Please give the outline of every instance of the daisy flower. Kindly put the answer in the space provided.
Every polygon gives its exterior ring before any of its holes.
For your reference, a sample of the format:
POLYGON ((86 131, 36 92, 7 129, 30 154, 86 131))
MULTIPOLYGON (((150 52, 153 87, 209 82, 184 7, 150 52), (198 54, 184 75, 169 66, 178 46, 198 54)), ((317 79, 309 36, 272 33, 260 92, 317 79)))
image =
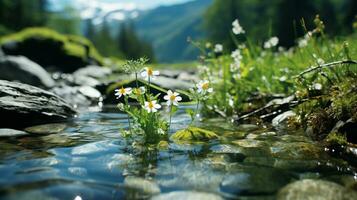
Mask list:
POLYGON ((208 92, 209 93, 213 92, 213 88, 210 88, 210 84, 209 81, 205 80, 203 81, 201 81, 197 84, 196 85, 197 88, 199 93, 204 93, 208 92))
POLYGON ((126 88, 122 87, 123 88, 117 89, 115 91, 115 96, 117 96, 117 99, 121 98, 121 96, 125 96, 131 94, 132 92, 132 88, 128 87, 130 88, 126 88))
POLYGON ((144 108, 146 109, 148 113, 154 113, 158 111, 159 108, 160 110, 161 106, 162 105, 157 104, 157 101, 155 100, 153 101, 149 101, 144 103, 144 108))
POLYGON ((141 76, 144 77, 144 78, 150 80, 148 79, 153 79, 157 76, 159 76, 160 72, 158 71, 154 71, 153 68, 149 67, 147 67, 144 69, 145 70, 141 72, 141 76))
POLYGON ((176 92, 173 92, 170 90, 169 89, 166 96, 164 96, 165 101, 166 99, 167 101, 167 105, 169 106, 173 105, 178 106, 178 102, 182 100, 182 97, 178 95, 180 94, 176 92))
POLYGON ((240 24, 238 20, 239 19, 237 19, 233 21, 232 26, 233 26, 232 30, 235 35, 242 34, 246 33, 245 32, 241 25, 240 24))
POLYGON ((214 50, 214 52, 219 53, 223 51, 223 45, 221 44, 216 44, 214 50))

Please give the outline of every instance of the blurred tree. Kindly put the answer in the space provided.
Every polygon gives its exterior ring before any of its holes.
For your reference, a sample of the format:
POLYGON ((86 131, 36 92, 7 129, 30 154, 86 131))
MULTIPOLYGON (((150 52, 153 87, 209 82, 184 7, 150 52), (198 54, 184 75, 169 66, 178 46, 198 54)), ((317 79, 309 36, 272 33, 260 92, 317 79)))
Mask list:
MULTIPOLYGON (((112 36, 110 32, 110 29, 107 23, 105 22, 104 21, 98 32, 94 32, 93 30, 94 35, 93 38, 93 42, 99 51, 105 56, 115 56, 122 57, 122 55, 118 48, 117 49, 116 40, 112 36)), ((94 27, 90 28, 91 29, 94 27)))
POLYGON ((278 13, 276 16, 276 22, 277 22, 276 26, 277 34, 280 40, 280 45, 288 47, 295 45, 295 39, 305 34, 304 28, 301 25, 301 20, 304 19, 307 29, 311 29, 315 15, 318 13, 316 7, 311 0, 280 0, 277 9, 278 13))
POLYGON ((130 22, 126 24, 124 23, 121 25, 117 40, 118 44, 118 47, 125 57, 125 58, 130 59, 137 59, 141 57, 145 56, 149 58, 151 62, 155 62, 155 59, 153 50, 151 44, 150 44, 145 41, 139 40, 138 36, 136 35, 135 30, 133 24, 130 22))
POLYGON ((64 11, 62 11, 58 13, 52 13, 48 15, 48 19, 46 25, 46 26, 59 32, 65 34, 69 34, 80 35, 81 33, 80 27, 81 19, 79 14, 75 8, 69 6, 65 6, 64 11))
POLYGON ((0 24, 5 27, 9 30, 17 31, 23 28, 31 26, 41 26, 45 24, 47 18, 47 14, 46 10, 47 2, 46 0, 0 0, 0 24))
POLYGON ((344 5, 343 8, 346 12, 346 16, 345 14, 343 21, 345 27, 346 27, 348 32, 352 32, 353 28, 352 27, 353 22, 355 21, 355 17, 357 16, 357 0, 346 0, 344 5))
MULTIPOLYGON (((305 32, 302 26, 301 21, 303 18, 308 29, 311 29, 313 25, 313 20, 316 14, 320 14, 321 18, 326 23, 326 32, 332 35, 342 34, 351 30, 351 26, 357 11, 357 0, 351 0, 272 0, 268 1, 254 0, 215 0, 205 13, 203 26, 209 39, 214 42, 223 44, 226 50, 232 50, 235 46, 231 38, 232 21, 237 18, 245 30, 248 38, 260 44, 269 37, 274 36, 278 36, 280 40, 280 45, 289 47, 295 44, 296 37, 302 36, 305 32)), ((245 39, 241 35, 239 39, 245 39)))

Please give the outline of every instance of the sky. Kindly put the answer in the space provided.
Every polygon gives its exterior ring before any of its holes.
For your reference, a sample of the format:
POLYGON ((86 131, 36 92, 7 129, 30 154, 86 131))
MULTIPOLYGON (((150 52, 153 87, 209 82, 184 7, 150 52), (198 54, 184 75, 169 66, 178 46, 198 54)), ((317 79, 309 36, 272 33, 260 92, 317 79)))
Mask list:
POLYGON ((134 7, 140 9, 148 9, 157 7, 161 5, 169 5, 181 3, 186 2, 191 0, 49 0, 51 9, 52 9, 56 10, 61 8, 65 5, 70 5, 75 6, 80 8, 80 7, 97 4, 112 6, 118 6, 131 8, 134 7))

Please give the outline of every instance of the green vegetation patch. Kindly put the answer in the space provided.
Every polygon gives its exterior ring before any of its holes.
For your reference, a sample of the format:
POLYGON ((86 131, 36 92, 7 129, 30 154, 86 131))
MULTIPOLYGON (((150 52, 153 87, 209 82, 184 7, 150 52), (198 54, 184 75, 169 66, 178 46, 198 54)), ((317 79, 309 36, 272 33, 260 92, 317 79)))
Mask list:
POLYGON ((64 35, 47 28, 28 28, 19 32, 5 36, 0 39, 0 44, 5 53, 12 55, 23 55, 45 67, 48 66, 53 66, 57 67, 63 71, 68 72, 76 70, 76 69, 93 63, 102 65, 103 59, 91 42, 83 37, 71 35, 64 35))
POLYGON ((215 133, 211 131, 196 127, 193 127, 191 126, 187 128, 179 131, 172 135, 171 138, 172 140, 179 141, 193 141, 191 142, 198 141, 207 141, 217 139, 220 137, 215 133))

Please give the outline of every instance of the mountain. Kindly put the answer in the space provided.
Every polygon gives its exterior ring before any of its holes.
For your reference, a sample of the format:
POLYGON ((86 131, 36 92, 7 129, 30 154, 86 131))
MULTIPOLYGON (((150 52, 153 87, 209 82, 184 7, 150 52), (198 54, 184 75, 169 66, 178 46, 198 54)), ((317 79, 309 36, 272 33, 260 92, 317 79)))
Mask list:
POLYGON ((163 62, 176 62, 196 59, 199 53, 198 50, 187 42, 187 38, 197 39, 201 38, 205 35, 201 29, 201 23, 203 19, 203 13, 211 4, 213 0, 196 0, 181 4, 168 6, 162 6, 154 9, 140 12, 138 17, 134 21, 134 23, 138 36, 152 44, 158 61, 163 62))

